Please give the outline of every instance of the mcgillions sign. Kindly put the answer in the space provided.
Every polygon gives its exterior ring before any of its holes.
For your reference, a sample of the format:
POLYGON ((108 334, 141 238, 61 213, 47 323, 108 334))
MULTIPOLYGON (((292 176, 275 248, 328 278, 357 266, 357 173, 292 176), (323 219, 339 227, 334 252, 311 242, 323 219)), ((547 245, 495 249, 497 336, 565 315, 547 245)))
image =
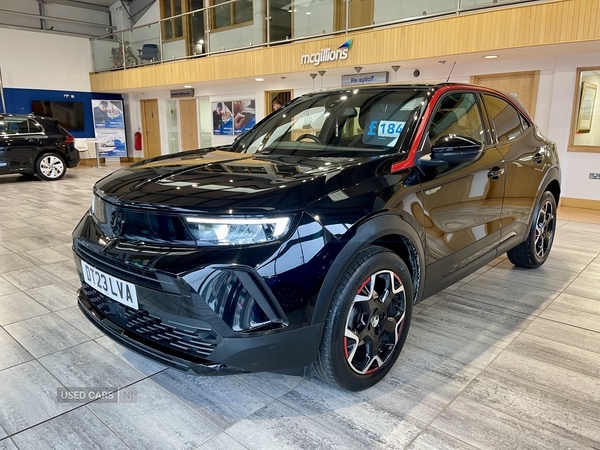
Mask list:
POLYGON ((318 53, 302 55, 301 58, 301 65, 312 64, 316 66, 323 62, 341 60, 345 60, 348 56, 348 52, 351 48, 353 39, 350 39, 339 47, 338 49, 333 50, 329 48, 323 49, 318 53))

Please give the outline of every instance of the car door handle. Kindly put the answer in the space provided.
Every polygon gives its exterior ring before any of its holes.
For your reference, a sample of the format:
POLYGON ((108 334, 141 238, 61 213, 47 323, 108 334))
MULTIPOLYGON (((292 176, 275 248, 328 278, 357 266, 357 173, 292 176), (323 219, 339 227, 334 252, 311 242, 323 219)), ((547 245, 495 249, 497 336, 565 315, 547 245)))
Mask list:
POLYGON ((504 168, 497 167, 493 167, 488 173, 487 176, 493 180, 497 180, 504 172, 504 168))
POLYGON ((544 155, 540 153, 536 153, 533 157, 532 159, 536 164, 540 164, 543 162, 544 156, 544 155))

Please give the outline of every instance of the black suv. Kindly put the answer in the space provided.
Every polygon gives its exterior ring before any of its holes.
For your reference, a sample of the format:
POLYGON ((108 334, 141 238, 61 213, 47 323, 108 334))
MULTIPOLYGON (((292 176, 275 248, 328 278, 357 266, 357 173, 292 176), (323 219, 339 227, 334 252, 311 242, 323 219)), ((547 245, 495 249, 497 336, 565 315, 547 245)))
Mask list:
POLYGON ((30 175, 36 174, 44 180, 57 180, 63 177, 67 169, 77 166, 80 161, 80 154, 74 146, 74 138, 55 119, 31 115, 0 114, 0 174, 19 173, 30 175))
POLYGON ((75 260, 82 282, 78 304, 87 317, 109 336, 129 348, 172 367, 201 374, 271 371, 319 376, 322 380, 354 391, 366 388, 381 380, 396 361, 408 333, 413 305, 478 269, 506 251, 514 265, 533 268, 545 263, 553 241, 560 190, 560 175, 555 145, 541 134, 526 111, 512 97, 477 86, 444 84, 376 87, 315 93, 298 98, 274 113, 229 146, 156 157, 117 171, 95 184, 93 205, 74 231, 75 260))

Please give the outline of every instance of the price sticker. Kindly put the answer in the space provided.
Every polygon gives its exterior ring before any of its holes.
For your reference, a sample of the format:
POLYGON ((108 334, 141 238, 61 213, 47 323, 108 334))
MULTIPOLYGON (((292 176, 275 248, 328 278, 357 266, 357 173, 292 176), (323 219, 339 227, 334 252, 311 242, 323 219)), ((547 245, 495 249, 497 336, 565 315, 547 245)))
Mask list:
POLYGON ((383 120, 379 122, 378 129, 378 135, 382 137, 398 137, 401 133, 406 122, 392 121, 385 121, 383 120))

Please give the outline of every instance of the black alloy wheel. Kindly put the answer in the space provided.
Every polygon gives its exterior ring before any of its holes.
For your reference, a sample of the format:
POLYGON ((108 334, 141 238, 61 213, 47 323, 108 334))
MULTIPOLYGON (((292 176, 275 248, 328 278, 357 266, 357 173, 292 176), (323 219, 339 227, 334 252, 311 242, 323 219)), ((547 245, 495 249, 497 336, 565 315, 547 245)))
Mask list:
POLYGON ((346 324, 344 344, 345 357, 350 367, 359 374, 363 375, 372 373, 384 366, 392 354, 396 346, 404 324, 406 308, 405 304, 404 287, 396 274, 390 270, 384 270, 373 274, 366 279, 354 298, 346 324))
POLYGON ((552 193, 546 191, 542 196, 538 206, 536 209, 530 232, 526 241, 507 252, 510 262, 519 267, 530 268, 536 268, 542 265, 548 257, 552 246, 556 229, 556 201, 552 193))
POLYGON ((407 336, 411 318, 413 295, 412 283, 407 266, 395 253, 385 248, 372 246, 360 252, 349 266, 343 276, 332 300, 317 361, 314 365, 315 373, 321 380, 346 389, 356 391, 368 388, 380 381, 389 371, 399 355, 407 336))

